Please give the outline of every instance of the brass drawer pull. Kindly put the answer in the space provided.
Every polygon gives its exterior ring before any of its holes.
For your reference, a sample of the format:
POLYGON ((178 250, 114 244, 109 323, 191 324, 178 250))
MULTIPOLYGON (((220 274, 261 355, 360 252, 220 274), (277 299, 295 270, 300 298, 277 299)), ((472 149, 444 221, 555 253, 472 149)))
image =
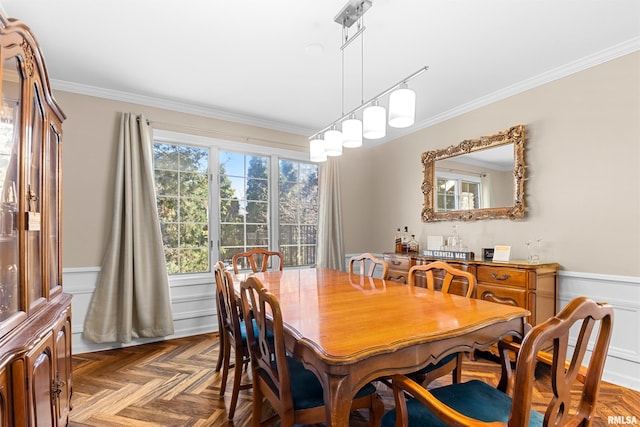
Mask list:
POLYGON ((402 263, 402 261, 395 261, 391 260, 391 264, 394 265, 401 265, 402 263))
POLYGON ((490 274, 493 279, 503 281, 508 279, 511 277, 508 273, 507 275, 506 273, 501 276, 499 276, 495 273, 492 273, 490 274))

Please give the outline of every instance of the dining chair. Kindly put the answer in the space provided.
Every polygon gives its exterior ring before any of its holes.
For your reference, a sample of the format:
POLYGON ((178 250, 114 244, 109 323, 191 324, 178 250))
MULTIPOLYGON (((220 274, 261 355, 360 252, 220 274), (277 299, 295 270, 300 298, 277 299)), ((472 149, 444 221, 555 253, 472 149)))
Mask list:
POLYGON ((214 275, 217 291, 216 295, 220 330, 220 351, 223 355, 222 362, 222 374, 220 390, 220 396, 223 396, 226 390, 226 385, 230 368, 234 368, 232 395, 228 415, 229 419, 233 418, 240 390, 253 388, 251 383, 242 383, 242 369, 249 364, 249 354, 246 336, 246 326, 241 313, 241 308, 234 292, 233 279, 231 275, 225 268, 224 264, 220 261, 214 265, 214 275), (235 361, 231 365, 231 353, 233 349, 235 361))
MULTIPOLYGON (((253 314, 255 321, 247 323, 247 333, 254 384, 253 393, 253 427, 269 425, 280 419, 281 426, 286 427, 305 424, 324 423, 326 419, 322 385, 312 371, 305 369, 302 363, 287 355, 285 347, 285 339, 281 308, 277 299, 261 282, 258 278, 251 276, 241 283, 241 303, 245 317, 253 314), (262 405, 266 397, 276 414, 266 420, 262 420, 262 405), (269 340, 269 332, 274 337, 269 340), (254 326, 258 331, 253 331, 254 326)), ((379 426, 381 417, 384 412, 384 406, 373 385, 369 383, 358 392, 352 401, 352 410, 368 407, 370 426, 379 426)))
POLYGON ((374 277, 375 271, 378 266, 382 270, 380 278, 387 279, 388 268, 388 264, 387 262, 376 257, 370 253, 363 253, 363 254, 356 256, 350 258, 349 265, 349 273, 353 274, 356 266, 357 266, 360 275, 365 275, 370 277, 374 277))
MULTIPOLYGON (((477 282, 475 276, 471 273, 455 268, 446 262, 438 261, 423 265, 417 265, 410 268, 407 281, 408 285, 416 285, 416 278, 419 272, 425 275, 427 287, 431 290, 435 290, 436 274, 442 275, 443 273, 441 292, 446 293, 453 293, 452 284, 455 283, 456 287, 463 287, 462 291, 462 296, 469 298, 473 296, 477 282)), ((462 364, 464 353, 460 352, 448 355, 435 364, 431 364, 420 370, 412 374, 411 377, 419 381, 425 387, 431 382, 449 372, 452 372, 452 382, 457 383, 461 381, 462 364)))
POLYGON ((279 270, 282 271, 284 263, 282 253, 275 251, 269 251, 262 248, 254 248, 246 252, 235 254, 232 258, 232 263, 235 274, 238 274, 241 268, 250 268, 254 273, 259 272, 264 272, 268 269, 270 260, 274 258, 279 258, 279 270))
MULTIPOLYGON (((451 425, 485 427, 501 425, 510 427, 535 426, 590 426, 592 421, 613 327, 613 307, 605 303, 597 303, 585 297, 578 297, 571 301, 555 316, 528 331, 520 346, 502 340, 499 344, 502 374, 497 388, 478 380, 449 385, 439 388, 428 390, 406 377, 399 375, 393 377, 394 397, 397 406, 383 417, 382 426, 442 426, 451 425), (551 392, 545 400, 544 413, 531 409, 537 362, 550 363, 551 371, 551 392), (514 372, 511 365, 510 352, 518 349, 514 372), (582 366, 589 346, 591 353, 586 366, 582 366), (575 343, 569 333, 579 331, 575 343), (543 351, 551 344, 553 349, 551 353, 543 351), (406 393, 415 397, 406 401, 406 393), (569 347, 570 341, 574 347, 572 351, 569 347)), ((537 394, 536 401, 540 401, 541 396, 537 394)))

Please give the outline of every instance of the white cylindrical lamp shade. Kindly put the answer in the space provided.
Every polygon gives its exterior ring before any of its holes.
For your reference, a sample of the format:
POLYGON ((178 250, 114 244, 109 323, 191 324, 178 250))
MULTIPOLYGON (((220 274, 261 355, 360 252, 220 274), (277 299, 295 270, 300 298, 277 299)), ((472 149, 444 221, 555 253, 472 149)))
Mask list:
POLYGON ((386 113, 385 108, 379 105, 378 101, 374 101, 370 106, 364 109, 363 114, 363 136, 368 139, 376 139, 383 138, 386 134, 386 113))
POLYGON ((335 128, 333 125, 332 128, 324 133, 324 138, 325 144, 324 151, 327 156, 340 156, 342 153, 343 142, 343 138, 342 133, 335 128))
POLYGON ((349 148, 356 148, 362 146, 362 121, 358 120, 355 115, 351 115, 350 117, 342 122, 343 146, 349 148))
POLYGON ((309 141, 310 157, 310 161, 315 162, 323 162, 327 160, 327 157, 325 153, 324 142, 325 141, 318 136, 316 136, 309 141))
POLYGON ((415 118, 415 112, 416 96, 415 92, 407 87, 406 83, 405 83, 391 93, 389 99, 389 125, 396 128, 404 128, 413 125, 415 118))

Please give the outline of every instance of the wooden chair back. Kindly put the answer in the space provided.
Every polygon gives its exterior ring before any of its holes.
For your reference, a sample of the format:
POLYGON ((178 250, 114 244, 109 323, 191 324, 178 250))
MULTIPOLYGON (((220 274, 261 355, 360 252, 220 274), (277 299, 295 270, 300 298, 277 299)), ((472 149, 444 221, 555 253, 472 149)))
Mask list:
POLYGON ((354 274, 354 268, 357 264, 360 275, 364 275, 369 277, 373 277, 375 273, 376 267, 380 267, 382 271, 381 279, 386 279, 388 271, 388 264, 387 262, 376 257, 370 253, 364 253, 360 255, 352 257, 349 262, 349 273, 354 274))
POLYGON ((220 261, 214 265, 214 276, 216 284, 217 295, 217 301, 219 313, 220 325, 231 334, 233 338, 241 339, 240 325, 241 315, 240 306, 234 292, 233 283, 233 279, 231 275, 225 268, 223 263, 220 261))
POLYGON ((553 395, 545 412, 545 425, 588 425, 594 410, 613 328, 614 307, 605 303, 597 303, 585 297, 578 297, 565 306, 558 315, 534 327, 523 341, 517 357, 515 376, 512 372, 507 351, 501 351, 503 374, 499 385, 507 392, 509 383, 513 383, 513 399, 512 412, 509 425, 527 425, 528 419, 531 403, 535 374, 536 363, 542 359, 536 357, 547 347, 549 342, 553 343, 551 369, 553 395), (582 392, 576 406, 577 412, 571 415, 568 409, 572 407, 572 386, 578 380, 583 383, 582 392), (569 349, 570 331, 580 327, 572 354, 569 349), (593 343, 590 359, 586 367, 586 372, 582 369, 587 348, 593 343))
POLYGON ((254 399, 262 399, 262 395, 266 397, 282 419, 284 413, 293 415, 294 411, 290 382, 289 372, 287 365, 284 331, 281 310, 277 298, 264 287, 260 280, 254 277, 250 277, 241 284, 241 303, 245 317, 253 315, 255 322, 247 322, 247 337, 254 379, 254 399), (258 331, 253 330, 255 325, 258 331))
POLYGON ((450 292, 452 281, 457 280, 464 279, 468 285, 463 295, 468 298, 473 297, 477 282, 475 276, 471 273, 458 269, 443 261, 436 261, 425 265, 417 265, 410 268, 407 281, 408 285, 416 285, 416 276, 418 272, 424 272, 426 277, 427 287, 431 290, 435 290, 435 282, 434 271, 440 271, 444 272, 444 276, 441 290, 444 294, 450 292))
POLYGON ((269 251, 262 248, 254 248, 246 252, 235 254, 232 259, 232 263, 235 274, 238 274, 242 264, 247 265, 254 273, 259 272, 264 272, 268 269, 270 260, 277 258, 279 259, 279 264, 278 269, 282 272, 284 263, 282 252, 273 251, 269 251))
MULTIPOLYGON (((557 315, 534 327, 524 338, 518 352, 514 375, 508 350, 514 348, 509 342, 499 346, 502 365, 502 375, 498 388, 512 397, 511 410, 508 422, 509 427, 528 426, 531 414, 536 365, 540 361, 545 361, 546 357, 538 357, 551 344, 552 350, 550 358, 551 368, 552 393, 545 408, 543 426, 589 426, 595 409, 601 379, 612 333, 614 312, 611 304, 597 303, 585 297, 578 297, 571 301, 557 315), (570 331, 576 331, 578 327, 579 331, 574 349, 570 352, 570 331), (593 347, 588 363, 583 367, 588 345, 593 347)), ((396 425, 407 425, 408 418, 405 391, 412 395, 447 424, 453 425, 457 422, 469 426, 487 426, 486 422, 475 421, 441 403, 432 393, 406 377, 399 375, 393 377, 394 394, 396 401, 396 425)), ((461 399, 465 398, 463 391, 459 389, 461 399)))
POLYGON ((222 356, 218 359, 216 370, 223 369, 221 380, 220 395, 223 396, 226 390, 226 385, 230 368, 233 366, 234 371, 232 395, 228 413, 229 419, 233 419, 240 390, 252 388, 252 382, 242 383, 242 368, 248 364, 249 354, 247 341, 243 338, 240 325, 244 323, 240 305, 235 293, 232 277, 221 261, 214 265, 214 276, 216 284, 216 300, 218 311, 218 319, 220 338, 220 352, 222 356), (231 349, 236 360, 232 366, 231 362, 231 349))

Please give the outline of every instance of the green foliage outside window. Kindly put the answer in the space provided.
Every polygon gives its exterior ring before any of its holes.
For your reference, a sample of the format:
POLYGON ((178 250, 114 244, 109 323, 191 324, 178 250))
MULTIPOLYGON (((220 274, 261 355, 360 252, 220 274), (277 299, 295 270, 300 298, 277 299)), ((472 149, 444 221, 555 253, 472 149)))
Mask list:
POLYGON ((210 272, 209 259, 208 198, 208 149, 168 144, 154 144, 154 158, 155 184, 157 204, 164 244, 168 273, 172 274, 202 272, 210 272))

